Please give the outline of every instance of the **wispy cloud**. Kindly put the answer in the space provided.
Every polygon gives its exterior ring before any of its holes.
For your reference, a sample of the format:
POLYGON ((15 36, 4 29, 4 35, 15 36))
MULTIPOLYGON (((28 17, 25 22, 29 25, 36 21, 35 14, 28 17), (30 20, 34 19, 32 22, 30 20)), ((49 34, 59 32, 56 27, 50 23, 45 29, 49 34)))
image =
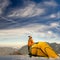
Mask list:
POLYGON ((17 10, 11 12, 13 13, 7 16, 10 17, 22 17, 20 18, 25 17, 33 17, 39 15, 41 15, 45 13, 45 9, 43 8, 39 8, 38 5, 37 7, 35 3, 32 4, 31 2, 30 4, 27 4, 29 5, 24 8, 17 10))
POLYGON ((4 9, 6 9, 6 8, 9 4, 9 0, 0 0, 0 15, 4 13, 4 9))
MULTIPOLYGON (((42 37, 45 38, 50 37, 51 38, 55 38, 56 36, 57 35, 58 37, 58 34, 55 34, 51 29, 57 27, 59 25, 55 23, 50 24, 48 27, 48 25, 38 24, 31 24, 21 28, 17 29, 5 30, 0 30, 1 33, 3 33, 4 36, 11 36, 9 37, 13 36, 17 35, 15 36, 26 34, 24 33, 33 34, 38 34, 42 37)), ((1 35, 2 34, 0 34, 0 35, 1 35)))
POLYGON ((14 21, 11 19, 5 18, 7 17, 0 16, 0 18, 1 18, 12 23, 16 23, 18 22, 14 21))
MULTIPOLYGON (((25 7, 21 8, 15 9, 11 11, 10 12, 8 15, 9 18, 13 17, 16 18, 16 17, 19 18, 24 18, 22 19, 27 18, 31 18, 32 16, 34 20, 35 17, 35 20, 41 19, 45 19, 43 20, 47 19, 51 19, 55 18, 53 19, 58 18, 58 16, 57 12, 53 12, 56 11, 57 6, 59 6, 54 0, 46 1, 41 2, 37 4, 36 3, 31 1, 30 3, 30 0, 28 2, 25 2, 25 4, 28 3, 27 4, 25 7), (38 18, 38 16, 39 16, 39 17, 38 18)), ((57 10, 58 10, 58 9, 57 8, 57 10)))
POLYGON ((58 4, 53 0, 48 1, 50 0, 46 1, 43 2, 43 3, 48 6, 58 6, 58 4))
POLYGON ((50 27, 58 27, 59 25, 59 23, 57 22, 49 24, 52 26, 50 27))
POLYGON ((52 40, 50 41, 55 40, 53 41, 58 40, 58 42, 60 38, 59 37, 60 33, 59 35, 60 31, 60 7, 58 3, 54 0, 48 0, 50 1, 46 0, 41 1, 38 3, 35 2, 37 1, 27 0, 23 0, 23 7, 21 2, 19 2, 19 4, 17 0, 16 1, 17 1, 17 5, 15 1, 6 0, 1 0, 0 3, 0 25, 1 23, 0 28, 1 29, 3 30, 0 30, 0 38, 1 36, 0 40, 4 40, 8 41, 9 40, 10 41, 11 39, 11 43, 14 39, 16 42, 17 39, 21 41, 24 40, 22 41, 27 41, 26 38, 26 36, 30 35, 34 36, 32 37, 37 40, 42 39, 46 41, 52 40))
MULTIPOLYGON (((13 9, 9 6, 8 5, 13 2, 10 2, 6 0, 7 1, 3 0, 1 1, 2 3, 0 5, 1 5, 1 9, 3 9, 3 10, 1 10, 1 12, 5 9, 7 10, 6 8, 7 6, 11 8, 10 10, 8 9, 9 10, 9 13, 7 13, 7 11, 6 12, 7 14, 6 16, 0 16, 0 18, 3 18, 1 19, 1 22, 2 20, 6 21, 6 23, 4 23, 4 25, 3 25, 3 22, 2 22, 0 27, 2 26, 3 28, 5 28, 5 24, 7 26, 8 30, 9 28, 15 28, 15 27, 19 27, 19 26, 21 27, 22 26, 28 25, 32 23, 37 23, 37 24, 42 22, 43 24, 46 24, 44 22, 48 23, 47 22, 49 22, 54 20, 59 19, 59 16, 60 16, 59 11, 58 9, 55 11, 55 8, 57 8, 58 4, 56 3, 56 1, 53 0, 47 1, 46 0, 36 4, 34 1, 30 1, 30 0, 27 1, 24 1, 24 3, 23 3, 25 6, 22 6, 22 8, 21 7, 18 7, 16 6, 17 8, 14 8, 13 9), (10 24, 9 26, 7 26, 8 24, 10 24), (2 4, 4 5, 2 6, 2 4), (46 21, 48 21, 46 22, 46 21), (4 2, 5 1, 5 2, 4 2), (54 11, 55 11, 55 12, 54 11), (3 25, 3 26, 2 25, 3 25)), ((13 4, 12 4, 13 5, 13 4)))

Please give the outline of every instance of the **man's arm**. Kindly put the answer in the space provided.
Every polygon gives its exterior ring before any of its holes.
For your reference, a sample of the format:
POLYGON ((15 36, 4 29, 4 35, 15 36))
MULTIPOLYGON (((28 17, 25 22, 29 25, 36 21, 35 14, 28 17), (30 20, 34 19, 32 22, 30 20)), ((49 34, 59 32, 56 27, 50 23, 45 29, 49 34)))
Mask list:
POLYGON ((31 43, 34 43, 33 39, 32 41, 31 39, 31 43))

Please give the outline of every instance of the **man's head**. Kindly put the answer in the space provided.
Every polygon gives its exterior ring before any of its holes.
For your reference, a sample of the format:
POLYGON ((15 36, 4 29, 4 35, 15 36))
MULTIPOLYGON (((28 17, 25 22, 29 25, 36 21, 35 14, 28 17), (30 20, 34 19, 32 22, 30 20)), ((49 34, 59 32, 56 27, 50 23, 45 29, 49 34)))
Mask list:
POLYGON ((32 38, 32 36, 27 36, 30 38, 32 38))

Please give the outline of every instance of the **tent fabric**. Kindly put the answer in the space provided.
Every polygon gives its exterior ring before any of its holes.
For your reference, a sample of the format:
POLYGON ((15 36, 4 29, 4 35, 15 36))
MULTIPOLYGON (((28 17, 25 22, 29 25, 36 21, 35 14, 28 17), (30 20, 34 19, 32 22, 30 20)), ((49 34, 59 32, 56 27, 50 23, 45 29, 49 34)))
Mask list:
POLYGON ((33 44, 30 49, 31 54, 34 55, 42 57, 46 57, 57 58, 58 56, 58 54, 51 48, 53 47, 51 47, 45 42, 40 42, 33 44))

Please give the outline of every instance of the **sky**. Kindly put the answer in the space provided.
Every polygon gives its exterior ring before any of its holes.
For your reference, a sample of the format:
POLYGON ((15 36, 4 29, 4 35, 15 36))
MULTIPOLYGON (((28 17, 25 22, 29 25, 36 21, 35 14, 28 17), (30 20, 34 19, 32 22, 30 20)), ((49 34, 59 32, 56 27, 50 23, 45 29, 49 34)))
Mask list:
POLYGON ((40 41, 53 42, 60 43, 60 0, 0 0, 0 46, 6 46, 15 47, 19 47, 24 45, 27 44, 28 40, 28 36, 30 35, 32 36, 34 41, 36 42, 40 41))

